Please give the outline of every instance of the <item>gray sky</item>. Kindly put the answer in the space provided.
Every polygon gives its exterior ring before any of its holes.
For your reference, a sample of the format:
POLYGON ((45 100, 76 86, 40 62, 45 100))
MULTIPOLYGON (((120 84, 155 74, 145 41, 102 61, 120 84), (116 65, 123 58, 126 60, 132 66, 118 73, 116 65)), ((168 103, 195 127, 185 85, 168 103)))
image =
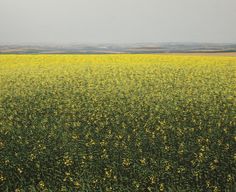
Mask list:
POLYGON ((236 43, 236 0, 0 0, 0 43, 44 43, 48 44, 52 43, 57 44, 84 43, 131 43, 154 42, 214 42, 219 43, 223 42, 230 43, 236 43))

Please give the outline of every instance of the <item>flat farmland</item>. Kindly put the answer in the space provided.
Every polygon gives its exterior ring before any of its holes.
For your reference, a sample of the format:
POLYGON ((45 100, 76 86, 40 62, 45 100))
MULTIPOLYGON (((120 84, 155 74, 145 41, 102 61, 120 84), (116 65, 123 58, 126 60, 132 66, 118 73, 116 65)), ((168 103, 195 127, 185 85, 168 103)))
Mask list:
POLYGON ((236 57, 215 56, 122 54, 108 55, 0 55, 0 191, 6 192, 41 191, 112 191, 120 192, 137 191, 215 191, 234 191, 236 186, 236 123, 235 119, 236 105, 235 91, 236 85, 236 57))

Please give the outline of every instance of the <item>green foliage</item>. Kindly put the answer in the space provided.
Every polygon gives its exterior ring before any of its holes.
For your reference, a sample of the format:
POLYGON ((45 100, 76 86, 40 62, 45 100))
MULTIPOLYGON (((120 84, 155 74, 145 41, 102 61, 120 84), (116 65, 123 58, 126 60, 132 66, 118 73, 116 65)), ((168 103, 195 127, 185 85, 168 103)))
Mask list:
POLYGON ((236 157, 235 86, 235 74, 236 58, 224 57, 167 56, 147 55, 123 55, 77 56, 69 55, 7 56, 1 55, 0 60, 1 89, 0 102, 0 191, 18 192, 29 191, 81 191, 85 192, 114 191, 120 192, 137 191, 203 191, 234 191, 236 186, 236 157))

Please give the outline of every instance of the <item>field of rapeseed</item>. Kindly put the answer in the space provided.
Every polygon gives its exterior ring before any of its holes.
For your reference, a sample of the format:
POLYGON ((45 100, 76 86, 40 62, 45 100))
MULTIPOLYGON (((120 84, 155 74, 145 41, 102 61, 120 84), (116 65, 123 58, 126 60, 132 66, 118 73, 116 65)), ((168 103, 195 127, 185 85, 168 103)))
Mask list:
POLYGON ((0 55, 0 178, 0 192, 53 191, 57 192, 62 191, 101 192, 105 191, 126 192, 186 191, 203 192, 210 191, 215 192, 226 191, 231 192, 236 189, 236 126, 235 117, 236 107, 235 90, 236 58, 230 57, 133 55, 0 55))

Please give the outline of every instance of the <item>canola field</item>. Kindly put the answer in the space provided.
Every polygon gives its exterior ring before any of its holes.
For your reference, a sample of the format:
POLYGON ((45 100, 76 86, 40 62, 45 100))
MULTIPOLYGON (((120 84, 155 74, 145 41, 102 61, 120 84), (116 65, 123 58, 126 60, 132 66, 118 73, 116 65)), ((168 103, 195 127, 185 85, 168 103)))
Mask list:
POLYGON ((235 95, 236 81, 236 57, 153 55, 127 55, 0 55, 0 192, 34 192, 38 191, 51 192, 140 192, 183 192, 233 192, 236 188, 236 99, 235 95))

